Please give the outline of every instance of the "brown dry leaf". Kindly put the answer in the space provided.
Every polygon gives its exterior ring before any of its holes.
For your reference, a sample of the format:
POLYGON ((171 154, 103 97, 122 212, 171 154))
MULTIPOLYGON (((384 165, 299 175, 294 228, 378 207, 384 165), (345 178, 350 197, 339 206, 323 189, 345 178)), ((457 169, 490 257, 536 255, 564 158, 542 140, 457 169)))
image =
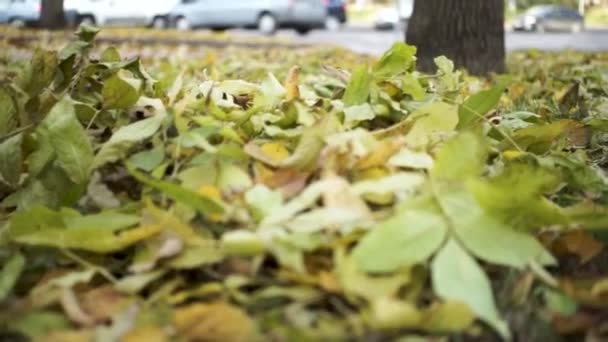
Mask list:
POLYGON ((84 312, 86 312, 90 318, 99 323, 107 321, 113 317, 127 309, 134 301, 133 299, 123 293, 117 291, 110 285, 94 288, 80 296, 80 305, 84 312))
POLYGON ((256 340, 256 336, 254 324, 248 316, 240 309, 229 304, 223 303, 215 303, 209 304, 197 303, 175 310, 173 323, 180 336, 189 341, 222 342, 247 342, 256 340))
POLYGON ((81 326, 92 326, 95 324, 95 320, 86 312, 83 309, 78 301, 78 299, 75 294, 71 288, 64 288, 61 295, 60 300, 61 305, 67 317, 73 322, 81 326))
POLYGON ((339 280, 336 275, 332 272, 323 271, 319 273, 318 278, 319 285, 325 290, 329 292, 336 293, 342 293, 342 287, 339 280))
POLYGON ((601 292, 598 284, 602 284, 601 280, 578 279, 572 278, 566 278, 564 279, 560 279, 560 288, 563 292, 563 293, 577 301, 579 303, 594 308, 604 308, 608 307, 608 293, 601 292))
POLYGON ((585 264, 601 253, 604 247, 604 245, 587 232, 582 230, 575 230, 563 234, 555 241, 551 244, 551 250, 557 255, 563 255, 572 254, 579 257, 581 264, 585 264))
POLYGON ((562 335, 571 334, 578 332, 582 332, 587 330, 591 328, 597 324, 600 318, 591 314, 583 312, 580 312, 568 317, 558 315, 554 316, 552 320, 552 324, 556 331, 562 335))
POLYGON ((308 173, 301 172, 290 168, 274 170, 265 166, 261 163, 255 163, 254 168, 255 182, 266 186, 271 189, 277 189, 281 191, 285 198, 291 198, 300 192, 305 188, 309 175, 308 173))

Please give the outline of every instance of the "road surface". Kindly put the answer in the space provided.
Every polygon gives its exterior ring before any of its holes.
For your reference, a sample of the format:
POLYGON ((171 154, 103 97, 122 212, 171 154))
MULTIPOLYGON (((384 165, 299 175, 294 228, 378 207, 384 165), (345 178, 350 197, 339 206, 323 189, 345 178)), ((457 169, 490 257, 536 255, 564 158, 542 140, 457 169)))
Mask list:
MULTIPOLYGON (((340 46, 359 53, 372 54, 381 54, 389 48, 395 41, 402 40, 404 35, 398 31, 376 31, 370 28, 360 27, 347 27, 338 32, 314 31, 305 36, 301 36, 290 30, 282 30, 276 36, 287 39, 295 43, 308 44, 320 43, 340 46)), ((580 33, 531 33, 511 32, 507 33, 506 41, 507 49, 511 51, 526 49, 537 49, 554 51, 568 49, 588 51, 608 51, 608 30, 593 29, 580 33)), ((257 35, 256 31, 233 30, 230 34, 239 35, 257 35)))

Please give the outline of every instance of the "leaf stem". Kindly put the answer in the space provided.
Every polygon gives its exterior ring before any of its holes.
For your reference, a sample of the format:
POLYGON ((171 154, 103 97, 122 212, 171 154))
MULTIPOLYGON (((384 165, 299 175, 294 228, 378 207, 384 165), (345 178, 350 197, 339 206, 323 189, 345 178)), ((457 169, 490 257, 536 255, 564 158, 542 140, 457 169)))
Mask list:
POLYGON ((91 269, 97 272, 109 281, 115 285, 118 281, 111 273, 104 268, 96 265, 84 259, 76 254, 72 252, 67 249, 61 249, 61 252, 67 257, 77 263, 86 268, 91 269))

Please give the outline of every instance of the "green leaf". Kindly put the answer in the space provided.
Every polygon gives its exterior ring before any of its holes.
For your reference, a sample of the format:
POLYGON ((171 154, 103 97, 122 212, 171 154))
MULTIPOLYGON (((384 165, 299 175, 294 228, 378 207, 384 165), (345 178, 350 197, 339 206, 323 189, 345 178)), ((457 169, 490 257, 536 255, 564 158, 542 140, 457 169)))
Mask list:
POLYGON ((404 93, 409 95, 416 101, 420 101, 424 99, 426 95, 426 91, 421 85, 417 78, 412 74, 406 74, 403 80, 402 89, 404 93))
POLYGON ((259 255, 265 252, 266 248, 263 240, 255 233, 244 230, 230 231, 222 235, 221 246, 224 253, 228 255, 245 256, 252 256, 259 255))
POLYGON ((459 120, 458 129, 463 129, 473 124, 474 122, 478 121, 489 112, 496 107, 506 89, 505 85, 500 84, 488 90, 482 91, 469 97, 460 107, 459 112, 459 120))
POLYGON ((481 175, 485 167, 488 153, 487 148, 482 137, 472 132, 465 132, 459 134, 445 143, 436 157, 435 163, 431 173, 432 177, 437 180, 456 181, 464 180, 471 177, 477 177, 481 175))
POLYGON ((460 88, 460 83, 461 71, 455 71, 455 67, 453 62, 443 55, 433 59, 439 70, 440 80, 440 91, 445 92, 445 91, 450 92, 456 91, 460 88))
POLYGON ((125 229, 136 225, 141 219, 137 216, 112 212, 103 212, 95 215, 83 216, 74 211, 65 209, 61 212, 54 211, 42 206, 35 206, 30 209, 18 212, 11 217, 8 233, 9 239, 24 244, 42 246, 50 246, 60 248, 74 248, 99 253, 109 253, 121 250, 139 241, 159 233, 163 227, 151 226, 146 226, 130 229, 125 229))
POLYGON ((0 144, 0 183, 8 186, 15 189, 19 184, 22 171, 23 157, 22 146, 23 134, 19 134, 5 141, 0 144))
POLYGON ((442 207, 449 219, 460 242, 473 254, 479 258, 491 263, 522 269, 532 262, 537 262, 541 265, 553 265, 557 262, 535 237, 529 234, 517 231, 506 225, 499 220, 485 213, 471 194, 465 190, 457 190, 455 191, 443 191, 438 199, 442 207))
POLYGON ((189 206, 206 216, 215 215, 224 213, 224 206, 215 200, 202 194, 197 193, 175 184, 151 178, 129 166, 129 171, 135 179, 162 192, 176 201, 189 206))
POLYGON ((357 261, 350 255, 346 255, 342 248, 338 248, 335 253, 336 274, 346 294, 350 296, 353 295, 363 298, 371 303, 386 298, 391 298, 405 285, 412 282, 412 272, 408 269, 388 275, 370 275, 360 268, 357 261))
POLYGON ((137 225, 142 219, 138 216, 109 211, 105 211, 98 214, 83 216, 77 215, 64 217, 65 227, 69 229, 93 229, 98 227, 102 227, 110 231, 116 231, 137 225))
POLYGON ((239 193, 244 192, 253 186, 251 178, 246 170, 231 162, 220 162, 219 164, 217 178, 216 182, 218 187, 222 192, 231 193, 239 193))
POLYGON ((263 185, 257 185, 253 188, 245 193, 245 201, 250 209, 254 217, 258 221, 260 221, 269 215, 274 211, 281 207, 283 203, 283 195, 278 191, 273 191, 263 185))
POLYGON ((86 25, 80 25, 77 31, 76 32, 76 36, 81 40, 87 42, 92 42, 100 31, 100 28, 94 26, 86 25))
POLYGON ((374 76, 381 78, 390 78, 410 70, 416 60, 415 57, 417 49, 413 46, 411 46, 403 42, 396 42, 382 57, 378 63, 374 66, 374 76))
POLYGON ((165 118, 165 115, 156 115, 149 118, 120 128, 102 147, 94 159, 93 164, 93 168, 97 168, 105 164, 117 161, 118 160, 126 155, 131 147, 140 142, 154 135, 160 128, 165 118))
POLYGON ((62 314, 50 310, 48 311, 40 311, 28 312, 26 315, 13 317, 8 325, 11 330, 18 332, 34 340, 44 340, 50 333, 69 329, 70 323, 68 319, 62 314))
POLYGON ((544 193, 554 192, 561 183, 561 177, 556 172, 526 164, 517 163, 508 165, 502 173, 486 181, 482 180, 470 180, 468 186, 480 205, 495 217, 519 229, 537 229, 551 225, 568 223, 568 219, 562 209, 557 205, 544 197, 544 193))
POLYGON ((432 264, 432 282, 435 293, 443 299, 459 301, 467 304, 478 317, 493 327, 503 338, 510 339, 510 332, 507 324, 500 316, 497 309, 489 280, 483 270, 476 262, 459 244, 456 240, 450 239, 435 258, 432 264))
MULTIPOLYGON (((549 151, 554 146, 561 143, 563 144, 567 143, 570 144, 568 136, 571 131, 580 127, 580 124, 571 120, 560 120, 548 124, 540 125, 535 125, 524 128, 517 131, 512 135, 513 140, 523 149, 538 154, 543 154, 549 151)), ((509 145, 512 143, 505 141, 503 145, 509 145)))
POLYGON ((55 76, 58 60, 57 53, 52 51, 46 51, 37 47, 34 51, 30 64, 22 75, 20 82, 21 88, 31 97, 37 96, 52 83, 55 76))
POLYGON ((327 115, 314 125, 305 129, 296 148, 296 149, 292 155, 280 163, 280 167, 291 167, 305 171, 313 169, 317 167, 317 162, 320 154, 325 144, 325 138, 329 135, 335 133, 340 130, 340 124, 336 117, 332 115, 327 115))
POLYGON ((5 87, 0 87, 0 138, 2 138, 7 134, 17 127, 18 123, 18 111, 17 104, 9 92, 5 87))
POLYGON ((174 269, 182 270, 189 269, 195 269, 220 262, 225 258, 224 252, 220 247, 211 243, 207 246, 198 246, 190 247, 185 250, 179 255, 175 257, 169 262, 169 266, 174 269))
POLYGON ((576 300, 561 292, 553 289, 548 288, 544 288, 542 293, 546 304, 549 309, 554 313, 565 316, 565 317, 569 317, 577 313, 579 306, 576 300))
POLYGON ((443 102, 433 102, 423 106, 410 115, 408 119, 413 122, 412 127, 406 137, 406 142, 409 146, 416 147, 425 147, 430 143, 439 139, 447 133, 453 132, 457 124, 457 107, 443 102))
POLYGON ((352 126, 357 123, 374 119, 377 116, 372 107, 369 103, 362 103, 364 104, 351 106, 344 109, 345 118, 345 126, 352 126))
POLYGON ((349 107, 363 104, 367 102, 369 98, 371 85, 373 80, 371 74, 367 65, 362 65, 355 70, 352 75, 350 81, 347 86, 343 98, 344 106, 349 107))
POLYGON ((165 157, 165 152, 164 147, 159 145, 153 149, 148 151, 144 151, 133 155, 129 158, 129 163, 142 170, 148 172, 152 171, 162 163, 165 157))
POLYGON ((76 117, 73 101, 66 97, 56 104, 48 115, 41 124, 39 129, 49 138, 59 165, 74 183, 81 184, 87 181, 90 171, 90 167, 93 161, 93 149, 90 141, 84 129, 76 117))
POLYGON ((142 82, 140 79, 134 78, 132 74, 125 70, 121 70, 104 81, 102 92, 104 108, 109 109, 128 109, 136 104, 141 94, 142 82))
MULTIPOLYGON (((258 93, 255 97, 253 107, 256 108, 267 109, 271 109, 279 105, 285 97, 287 93, 286 89, 283 86, 276 78, 272 73, 268 73, 267 77, 260 85, 258 93)), ((216 110, 219 108, 215 108, 216 110)))
POLYGON ((409 209, 380 224, 364 237, 353 251, 353 257, 361 269, 368 272, 381 273, 392 272, 402 268, 406 268, 425 261, 439 248, 446 238, 448 226, 441 215, 432 211, 413 210, 409 209))
POLYGON ((5 300, 12 290, 16 284, 19 278, 25 267, 26 261, 25 257, 21 254, 17 253, 10 258, 4 265, 0 271, 0 303, 5 300))

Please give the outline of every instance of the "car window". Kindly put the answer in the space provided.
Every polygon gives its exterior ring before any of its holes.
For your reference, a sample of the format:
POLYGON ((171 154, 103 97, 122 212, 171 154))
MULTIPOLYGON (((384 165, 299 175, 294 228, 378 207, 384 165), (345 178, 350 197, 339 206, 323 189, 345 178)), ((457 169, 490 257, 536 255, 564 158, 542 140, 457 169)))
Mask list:
POLYGON ((578 12, 571 10, 566 10, 565 16, 569 18, 574 18, 572 19, 579 18, 580 14, 578 12))
POLYGON ((535 16, 539 16, 546 15, 549 11, 550 13, 551 8, 546 6, 537 6, 531 8, 527 11, 526 12, 527 15, 535 16))

